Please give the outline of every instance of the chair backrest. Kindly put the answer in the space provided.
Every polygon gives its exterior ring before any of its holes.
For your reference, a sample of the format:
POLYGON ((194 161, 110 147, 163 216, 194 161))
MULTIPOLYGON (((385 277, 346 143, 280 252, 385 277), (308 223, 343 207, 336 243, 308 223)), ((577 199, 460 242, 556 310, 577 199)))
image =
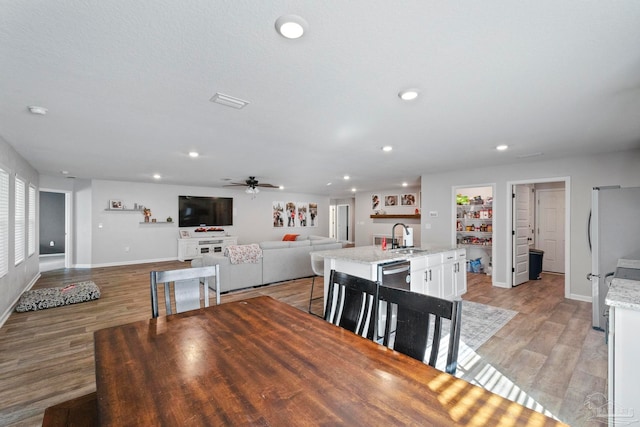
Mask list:
POLYGON ((386 322, 384 334, 383 345, 391 347, 395 350, 424 362, 429 339, 429 321, 434 320, 433 334, 431 340, 431 349, 428 364, 435 367, 439 352, 443 319, 448 319, 450 323, 449 334, 450 332, 445 371, 453 375, 456 370, 460 335, 462 300, 451 301, 423 294, 411 292, 405 290, 380 286, 379 291, 379 301, 386 301, 387 319, 391 319, 393 309, 397 310, 396 329, 392 330, 390 321, 386 322))
POLYGON ((313 271, 315 275, 319 276, 323 276, 324 274, 324 257, 318 255, 313 252, 310 253, 311 259, 311 266, 313 271))
POLYGON ((373 339, 374 326, 377 316, 377 295, 378 283, 331 269, 324 319, 329 322, 368 338, 373 339))
POLYGON ((176 309, 176 313, 201 308, 201 303, 203 303, 205 308, 209 306, 209 282, 214 279, 216 283, 216 290, 219 290, 219 265, 212 266, 163 271, 150 271, 151 291, 152 317, 155 318, 159 316, 158 295, 158 286, 162 284, 164 289, 166 316, 173 314, 171 299, 172 292, 171 288, 173 288, 173 297, 176 309), (200 291, 203 284, 203 292, 200 291), (173 282, 173 287, 169 286, 173 282))

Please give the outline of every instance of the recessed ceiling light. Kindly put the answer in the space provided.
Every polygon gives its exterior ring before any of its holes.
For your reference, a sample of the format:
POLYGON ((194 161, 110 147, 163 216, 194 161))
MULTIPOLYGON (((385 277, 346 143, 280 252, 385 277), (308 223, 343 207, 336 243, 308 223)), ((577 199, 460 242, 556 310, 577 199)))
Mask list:
POLYGON ((343 179, 345 180, 349 180, 350 178, 350 176, 348 175, 344 175, 343 179))
POLYGON ((210 99, 210 101, 222 105, 230 107, 237 109, 241 109, 250 103, 249 102, 235 97, 217 92, 210 99))
POLYGON ((28 110, 33 114, 42 115, 46 115, 48 111, 46 108, 38 106, 28 106, 28 110))
POLYGON ((398 95, 403 101, 409 101, 413 100, 417 98, 420 92, 416 89, 408 89, 401 91, 398 95))
POLYGON ((509 148, 508 145, 503 144, 501 145, 496 146, 496 150, 500 151, 504 151, 508 149, 509 148))
POLYGON ((352 192, 356 192, 356 188, 352 188, 351 190, 352 192))
POLYGON ((393 150, 393 147, 391 146, 383 146, 382 149, 384 152, 389 152, 393 150))
POLYGON ((280 185, 279 188, 281 190, 285 189, 284 188, 284 186, 280 185))
POLYGON ((403 187, 407 187, 408 185, 408 183, 407 182, 403 182, 402 185, 403 187))
POLYGON ((63 170, 59 172, 63 175, 68 175, 69 173, 69 171, 65 170, 63 170))
POLYGON ((192 151, 188 153, 189 156, 193 158, 195 158, 199 157, 199 153, 194 151, 192 151))
POLYGON ((332 182, 329 182, 325 185, 330 186, 332 185, 332 182))
POLYGON ((280 17, 276 20, 275 25, 276 29, 280 35, 286 38, 291 39, 296 39, 301 37, 304 33, 308 27, 308 23, 304 19, 299 16, 295 15, 285 15, 280 17))
POLYGON ((157 180, 161 179, 161 175, 159 174, 155 174, 154 173, 153 178, 157 180))

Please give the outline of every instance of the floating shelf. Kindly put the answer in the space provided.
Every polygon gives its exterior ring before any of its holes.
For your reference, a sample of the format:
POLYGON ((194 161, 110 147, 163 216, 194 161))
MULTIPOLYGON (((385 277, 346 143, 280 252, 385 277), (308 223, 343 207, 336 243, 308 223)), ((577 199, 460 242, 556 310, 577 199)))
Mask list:
POLYGON ((150 221, 148 222, 139 222, 139 224, 153 225, 154 224, 175 224, 175 222, 159 221, 154 222, 150 221))
POLYGON ((372 214, 369 218, 376 219, 418 219, 418 221, 421 217, 421 214, 381 214, 375 215, 377 214, 372 214))
POLYGON ((105 211, 112 212, 137 212, 141 213, 143 211, 140 209, 112 209, 106 208, 105 211))

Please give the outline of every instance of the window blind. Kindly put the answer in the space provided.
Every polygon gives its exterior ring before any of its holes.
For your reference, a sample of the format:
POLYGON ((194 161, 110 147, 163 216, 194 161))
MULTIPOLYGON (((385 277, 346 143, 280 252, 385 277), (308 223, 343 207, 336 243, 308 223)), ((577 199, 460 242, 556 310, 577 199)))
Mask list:
POLYGON ((25 224, 26 220, 25 215, 25 182, 16 176, 15 181, 15 210, 14 208, 15 216, 15 264, 17 265, 25 259, 25 224))
POLYGON ((35 232, 36 224, 36 188, 30 185, 29 188, 28 211, 28 256, 35 254, 36 238, 35 232))
POLYGON ((0 168, 0 277, 2 277, 8 273, 8 258, 9 236, 9 174, 0 168))

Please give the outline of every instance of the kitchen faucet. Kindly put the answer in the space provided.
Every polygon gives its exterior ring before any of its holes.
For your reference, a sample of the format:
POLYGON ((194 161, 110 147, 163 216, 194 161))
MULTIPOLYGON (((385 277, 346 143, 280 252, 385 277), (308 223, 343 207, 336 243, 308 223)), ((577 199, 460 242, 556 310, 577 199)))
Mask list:
POLYGON ((409 229, 405 224, 401 223, 397 223, 393 225, 392 230, 392 236, 391 234, 392 240, 391 245, 391 249, 393 249, 397 246, 395 243, 395 230, 396 226, 400 225, 404 227, 404 228, 408 235, 409 233, 409 229))

